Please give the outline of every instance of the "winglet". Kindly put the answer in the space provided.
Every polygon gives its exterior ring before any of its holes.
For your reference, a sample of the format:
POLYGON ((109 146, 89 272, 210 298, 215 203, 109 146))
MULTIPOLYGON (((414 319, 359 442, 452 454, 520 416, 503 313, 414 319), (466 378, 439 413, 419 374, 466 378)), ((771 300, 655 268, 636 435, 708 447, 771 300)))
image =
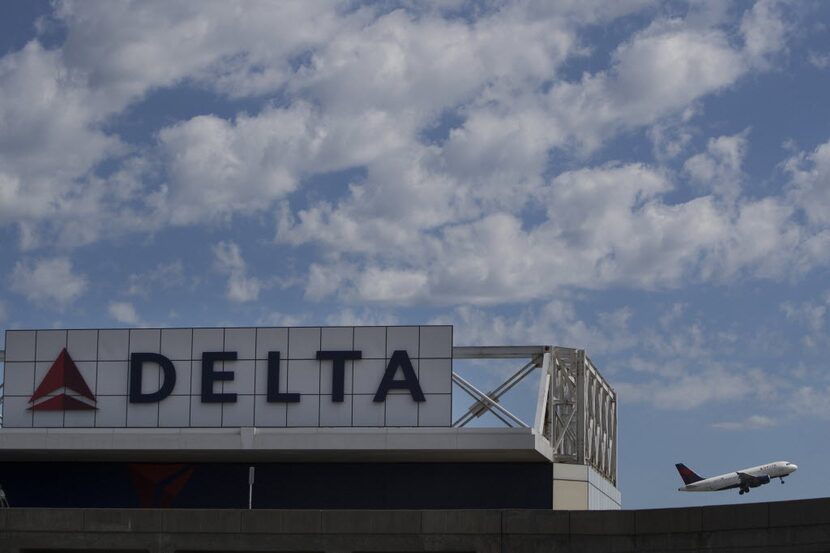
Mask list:
POLYGON ((687 467, 681 463, 677 463, 676 467, 685 485, 687 485, 703 480, 703 478, 687 467))

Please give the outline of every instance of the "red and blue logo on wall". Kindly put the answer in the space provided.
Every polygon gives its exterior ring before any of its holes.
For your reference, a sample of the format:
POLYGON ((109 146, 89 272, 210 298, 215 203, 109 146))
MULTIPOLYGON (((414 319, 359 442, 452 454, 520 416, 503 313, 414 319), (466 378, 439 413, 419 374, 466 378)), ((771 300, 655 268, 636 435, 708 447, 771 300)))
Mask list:
POLYGON ((95 397, 72 359, 65 348, 64 348, 54 362, 28 402, 33 404, 27 409, 34 411, 87 410, 97 410, 95 397), (60 391, 57 395, 49 395, 56 391, 60 391), (73 392, 73 396, 66 393, 73 392), (89 402, 82 399, 86 398, 89 402))

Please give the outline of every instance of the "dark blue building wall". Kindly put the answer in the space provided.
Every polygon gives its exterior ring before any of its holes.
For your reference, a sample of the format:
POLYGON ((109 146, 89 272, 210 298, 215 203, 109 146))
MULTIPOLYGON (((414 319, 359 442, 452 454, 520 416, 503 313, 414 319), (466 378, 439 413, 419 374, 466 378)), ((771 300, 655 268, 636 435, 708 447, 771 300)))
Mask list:
POLYGON ((255 467, 253 508, 300 509, 504 509, 508 508, 551 509, 552 501, 550 464, 546 463, 132 463, 110 462, 0 462, 0 483, 13 507, 70 507, 103 508, 160 507, 185 508, 248 508, 248 467, 255 467))

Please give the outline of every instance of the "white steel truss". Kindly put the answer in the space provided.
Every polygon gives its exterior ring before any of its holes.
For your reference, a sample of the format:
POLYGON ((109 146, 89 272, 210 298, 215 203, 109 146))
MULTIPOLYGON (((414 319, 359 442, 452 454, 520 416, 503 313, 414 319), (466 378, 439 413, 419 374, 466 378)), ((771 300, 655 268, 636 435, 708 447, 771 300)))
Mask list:
POLYGON ((547 346, 484 346, 480 347, 453 347, 454 359, 525 359, 526 363, 499 386, 486 394, 455 372, 452 376, 454 383, 474 400, 465 413, 454 422, 454 426, 463 426, 489 412, 508 427, 531 427, 499 403, 499 398, 537 369, 541 369, 540 374, 535 415, 532 430, 550 443, 554 462, 590 465, 615 485, 617 472, 617 410, 616 393, 581 349, 547 346))

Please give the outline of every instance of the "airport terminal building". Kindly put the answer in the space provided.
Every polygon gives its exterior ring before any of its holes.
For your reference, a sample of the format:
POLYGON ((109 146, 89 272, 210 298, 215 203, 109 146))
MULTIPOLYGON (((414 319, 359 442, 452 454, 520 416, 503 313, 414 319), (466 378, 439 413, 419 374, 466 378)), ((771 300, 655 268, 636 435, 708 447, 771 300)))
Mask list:
POLYGON ((582 350, 550 346, 454 346, 452 326, 404 326, 6 330, 0 447, 0 483, 12 507, 227 509, 489 509, 596 510, 620 509, 621 499, 617 486, 617 396, 582 350), (483 368, 501 362, 497 371, 483 368))

